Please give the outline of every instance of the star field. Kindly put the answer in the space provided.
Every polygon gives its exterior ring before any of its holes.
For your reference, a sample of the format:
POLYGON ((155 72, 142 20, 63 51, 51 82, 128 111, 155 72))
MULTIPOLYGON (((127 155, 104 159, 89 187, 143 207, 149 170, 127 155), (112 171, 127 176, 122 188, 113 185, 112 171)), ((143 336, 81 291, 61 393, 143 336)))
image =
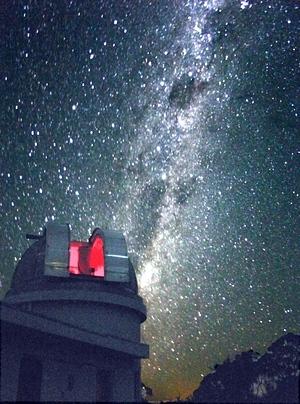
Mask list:
POLYGON ((0 195, 1 219, 1 292, 3 296, 8 289, 15 265, 28 245, 24 233, 37 233, 51 220, 70 223, 76 239, 86 240, 95 226, 122 230, 126 236, 131 258, 138 274, 140 293, 147 305, 148 318, 143 327, 143 339, 150 344, 150 359, 143 362, 143 382, 153 388, 157 400, 188 396, 216 363, 250 348, 261 352, 273 341, 286 332, 299 332, 299 85, 299 5, 297 1, 270 0, 144 1, 47 1, 22 0, 1 3, 1 124, 0 195))

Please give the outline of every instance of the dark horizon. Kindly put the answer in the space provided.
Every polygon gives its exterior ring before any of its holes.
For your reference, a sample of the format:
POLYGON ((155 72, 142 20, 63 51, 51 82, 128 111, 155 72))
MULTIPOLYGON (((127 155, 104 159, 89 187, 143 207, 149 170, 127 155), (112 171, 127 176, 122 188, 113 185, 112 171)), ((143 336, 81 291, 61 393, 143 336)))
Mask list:
POLYGON ((0 205, 1 209, 0 288, 1 298, 7 293, 15 266, 30 243, 25 238, 25 233, 39 233, 48 222, 71 223, 75 239, 84 241, 94 227, 116 229, 125 234, 130 257, 137 273, 140 293, 148 309, 148 318, 143 327, 143 338, 150 347, 150 359, 143 362, 143 382, 155 392, 153 399, 163 400, 188 397, 216 364, 243 351, 263 352, 281 335, 300 332, 297 320, 300 303, 297 276, 299 272, 299 183, 298 178, 299 134, 299 5, 297 1, 272 0, 144 1, 65 0, 57 1, 12 0, 0 3, 1 97, 1 113, 0 205))

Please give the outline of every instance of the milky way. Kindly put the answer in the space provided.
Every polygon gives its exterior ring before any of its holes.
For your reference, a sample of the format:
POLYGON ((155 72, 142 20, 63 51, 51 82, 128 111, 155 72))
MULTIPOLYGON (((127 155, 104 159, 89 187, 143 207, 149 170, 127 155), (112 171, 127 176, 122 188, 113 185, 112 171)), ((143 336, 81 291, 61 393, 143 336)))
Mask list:
POLYGON ((95 226, 121 229, 126 234, 131 258, 138 274, 140 293, 147 304, 148 318, 144 326, 143 339, 150 344, 151 357, 143 362, 143 381, 154 389, 155 397, 162 399, 188 396, 216 363, 250 348, 262 351, 275 339, 288 331, 299 332, 299 244, 299 179, 297 161, 299 157, 299 50, 299 6, 297 1, 244 1, 231 0, 191 1, 34 1, 26 0, 1 3, 1 135, 1 273, 2 297, 7 290, 16 263, 28 245, 25 232, 39 232, 48 221, 70 222, 75 239, 87 239, 95 226))

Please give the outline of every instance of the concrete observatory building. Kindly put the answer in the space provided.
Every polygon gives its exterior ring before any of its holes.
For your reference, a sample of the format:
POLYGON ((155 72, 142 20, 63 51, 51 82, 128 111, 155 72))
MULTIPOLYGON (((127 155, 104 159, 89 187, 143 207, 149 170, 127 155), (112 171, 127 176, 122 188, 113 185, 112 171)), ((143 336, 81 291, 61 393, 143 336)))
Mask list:
POLYGON ((95 229, 88 242, 71 241, 69 226, 52 223, 45 228, 43 235, 33 237, 37 239, 25 252, 15 270, 10 289, 1 304, 1 401, 103 401, 124 402, 141 400, 140 360, 149 356, 148 346, 140 342, 140 325, 146 318, 146 309, 142 299, 138 294, 136 276, 127 254, 127 246, 123 235, 119 232, 95 229))

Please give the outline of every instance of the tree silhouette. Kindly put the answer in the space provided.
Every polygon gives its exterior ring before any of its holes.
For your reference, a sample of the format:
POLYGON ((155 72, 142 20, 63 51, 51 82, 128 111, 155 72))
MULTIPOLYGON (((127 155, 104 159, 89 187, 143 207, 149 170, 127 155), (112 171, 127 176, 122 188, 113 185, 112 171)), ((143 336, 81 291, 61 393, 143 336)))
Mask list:
POLYGON ((236 402, 240 403, 247 402, 298 402, 299 388, 298 383, 299 375, 299 371, 298 367, 299 363, 300 341, 300 336, 292 334, 287 334, 279 339, 270 346, 265 354, 261 356, 251 350, 237 355, 232 362, 228 359, 220 365, 215 365, 213 372, 205 377, 199 387, 192 395, 191 401, 196 402, 236 402))

